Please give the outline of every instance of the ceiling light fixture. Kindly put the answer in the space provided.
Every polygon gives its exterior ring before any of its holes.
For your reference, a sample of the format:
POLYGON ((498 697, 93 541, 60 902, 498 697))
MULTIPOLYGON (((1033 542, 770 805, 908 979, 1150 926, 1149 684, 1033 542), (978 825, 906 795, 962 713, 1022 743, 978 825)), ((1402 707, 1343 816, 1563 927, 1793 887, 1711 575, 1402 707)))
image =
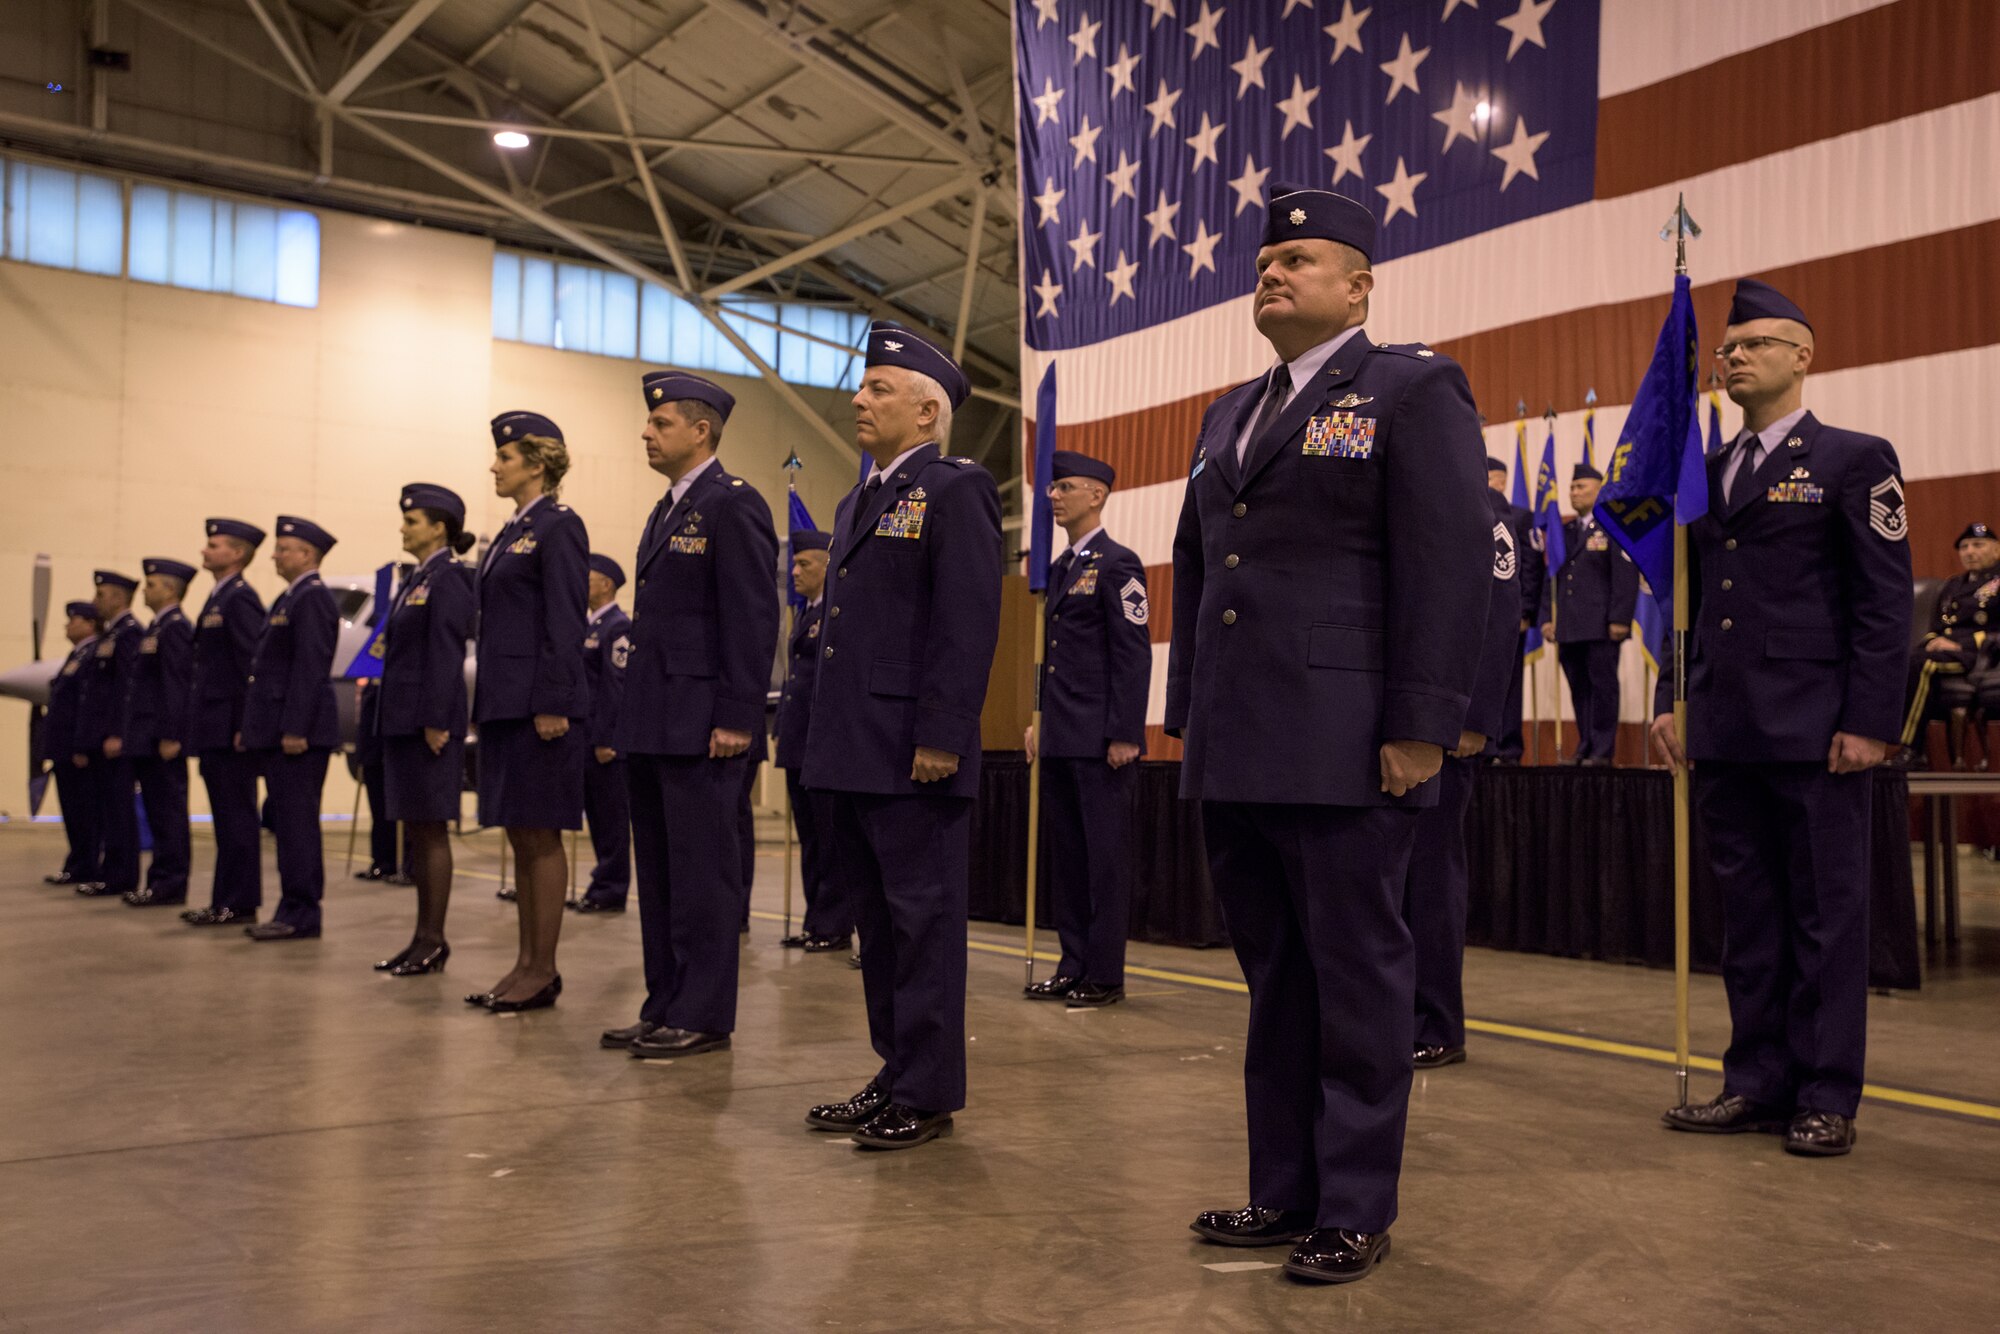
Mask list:
POLYGON ((531 143, 529 136, 515 129, 503 129, 495 131, 492 138, 496 147, 510 151, 528 148, 531 143))

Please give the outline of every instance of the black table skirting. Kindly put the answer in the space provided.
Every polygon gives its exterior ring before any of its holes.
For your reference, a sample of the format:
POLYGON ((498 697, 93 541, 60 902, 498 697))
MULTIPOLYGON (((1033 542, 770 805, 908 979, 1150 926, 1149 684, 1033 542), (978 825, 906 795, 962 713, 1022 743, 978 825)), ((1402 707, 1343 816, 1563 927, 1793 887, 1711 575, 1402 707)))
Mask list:
MULTIPOLYGON (((1466 820, 1470 873, 1467 943, 1492 948, 1658 966, 1673 964, 1672 779, 1663 770, 1496 767, 1481 769, 1466 820)), ((1130 939, 1202 948, 1227 944, 1227 933, 1210 887, 1197 806, 1177 798, 1179 764, 1171 761, 1141 762, 1130 939)), ((1871 986, 1915 990, 1921 985, 1917 927, 1907 828, 1908 787, 1901 771, 1875 771, 1871 852, 1871 986)), ((1017 924, 1024 919, 1028 768, 1018 751, 986 754, 982 787, 973 821, 970 902, 974 919, 1017 924)), ((1701 824, 1695 820, 1690 940, 1693 967, 1713 973, 1720 965, 1722 937, 1719 891, 1707 868, 1701 824)), ((1036 920, 1051 924, 1045 851, 1036 920)))

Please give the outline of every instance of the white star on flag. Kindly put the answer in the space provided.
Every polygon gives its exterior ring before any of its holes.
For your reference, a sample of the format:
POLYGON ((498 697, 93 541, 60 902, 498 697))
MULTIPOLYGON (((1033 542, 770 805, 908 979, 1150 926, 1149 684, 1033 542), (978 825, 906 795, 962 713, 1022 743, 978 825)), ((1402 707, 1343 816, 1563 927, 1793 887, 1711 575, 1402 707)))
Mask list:
MULTIPOLYGON (((1147 5, 1152 11, 1152 17, 1149 25, 1149 29, 1156 26, 1165 19, 1175 17, 1175 0, 1146 0, 1147 5)), ((1054 0, 1049 1, 1054 4, 1054 0)))
POLYGON ((1160 189, 1155 209, 1144 216, 1150 227, 1149 246, 1163 239, 1172 242, 1177 240, 1174 223, 1181 206, 1178 201, 1168 201, 1164 189, 1160 189))
POLYGON ((1204 160, 1219 165, 1216 143, 1227 124, 1213 125, 1208 114, 1204 111, 1200 129, 1185 141, 1194 149, 1195 157, 1191 172, 1198 170, 1204 160))
POLYGON ((1286 0, 1285 10, 1280 14, 1280 19, 1288 18, 1295 9, 1305 8, 1310 14, 1313 0, 1286 0))
POLYGON ((1458 138, 1477 139, 1475 112, 1481 99, 1465 89, 1463 82, 1455 82, 1452 102, 1449 107, 1434 113, 1432 118, 1447 127, 1447 136, 1441 152, 1448 152, 1458 138))
POLYGON ((1506 164, 1500 188, 1503 192, 1517 175, 1524 174, 1533 179, 1540 180, 1534 155, 1550 135, 1547 130, 1538 134, 1529 134, 1524 115, 1516 119, 1513 139, 1507 144, 1490 151, 1506 164))
POLYGON ((1427 179, 1428 173, 1408 173, 1403 157, 1398 156, 1394 180, 1386 184, 1375 187, 1388 203, 1388 207, 1382 219, 1384 226, 1400 212, 1407 212, 1413 217, 1418 216, 1414 204, 1414 193, 1417 186, 1427 179))
POLYGON ((1431 52, 1428 47, 1413 51, 1407 32, 1401 37, 1399 53, 1396 58, 1380 66, 1381 70, 1391 77, 1391 85, 1384 104, 1392 103, 1400 91, 1406 88, 1414 94, 1421 94, 1416 72, 1418 67, 1431 52))
POLYGON ((1342 54, 1350 50, 1358 54, 1364 53, 1359 34, 1362 25, 1372 13, 1372 8, 1356 11, 1351 0, 1343 0, 1342 17, 1322 31, 1335 42, 1330 64, 1337 64, 1342 54))
POLYGON ((1105 174, 1105 180, 1112 185, 1111 203, 1115 203, 1122 197, 1131 197, 1136 202, 1136 191, 1134 187, 1134 179, 1139 169, 1139 164, 1130 160, 1128 154, 1120 148, 1118 166, 1105 174))
POLYGON ((1258 169, 1252 156, 1246 155, 1244 171, 1242 175, 1229 181, 1230 188, 1235 191, 1238 197, 1233 216, 1239 216, 1247 207, 1263 205, 1263 185, 1270 172, 1269 168, 1258 169))
POLYGON ((1051 78, 1045 77, 1045 87, 1042 93, 1030 99, 1037 110, 1037 125, 1058 121, 1057 107, 1068 90, 1054 88, 1051 78))
POLYGON ((1372 134, 1355 136, 1351 121, 1344 123, 1342 143, 1324 150, 1325 155, 1333 161, 1336 167, 1332 183, 1337 186, 1346 174, 1352 174, 1365 182, 1360 159, 1362 152, 1373 138, 1372 134))
POLYGON ((1044 190, 1042 194, 1032 197, 1039 213, 1037 226, 1047 225, 1052 222, 1060 225, 1059 206, 1066 194, 1065 190, 1056 188, 1053 177, 1046 177, 1044 190))
POLYGON ((1291 96, 1276 103, 1276 108, 1285 116, 1281 136, 1281 142, 1295 129, 1313 130, 1310 108, 1314 100, 1319 96, 1321 89, 1317 87, 1305 88, 1299 76, 1293 75, 1291 96))
POLYGON ((1169 89, 1163 77, 1159 82, 1158 94, 1153 101, 1144 106, 1152 121, 1148 136, 1153 137, 1164 127, 1177 125, 1175 107, 1183 92, 1169 89))
POLYGON ((1102 238, 1102 232, 1091 233, 1089 221, 1085 220, 1080 223, 1080 230, 1077 236, 1066 243, 1073 252, 1072 273, 1086 266, 1096 268, 1094 252, 1095 248, 1102 238))
POLYGON ((1185 30, 1196 41, 1189 61, 1199 57, 1205 49, 1220 49, 1216 29, 1225 11, 1213 10, 1207 0, 1203 0, 1200 13, 1193 24, 1185 30))
POLYGON ((1069 141, 1075 152, 1073 168, 1079 166, 1086 160, 1095 161, 1095 147, 1097 139, 1101 135, 1103 127, 1093 127, 1086 112, 1083 118, 1077 134, 1070 137, 1069 141))
POLYGON ((1555 4, 1555 0, 1520 0, 1519 9, 1511 16, 1495 20, 1499 26, 1510 31, 1510 42, 1506 58, 1510 61, 1525 42, 1530 42, 1545 49, 1547 45, 1542 32, 1542 22, 1555 4))
POLYGON ((1032 0, 1037 13, 1037 29, 1051 22, 1059 22, 1059 16, 1057 10, 1058 0, 1032 0))
POLYGON ((1032 288, 1039 299, 1040 305, 1036 313, 1036 319, 1045 316, 1058 317, 1057 302, 1064 290, 1063 285, 1053 282, 1051 273, 1045 268, 1042 272, 1041 282, 1032 288))
POLYGON ((1108 304, 1114 304, 1121 297, 1136 300, 1133 288, 1133 282, 1139 266, 1136 262, 1128 260, 1125 251, 1121 249, 1118 256, 1118 264, 1107 271, 1105 276, 1111 287, 1111 296, 1108 304))
POLYGON ((1213 259, 1213 251, 1221 239, 1221 233, 1209 233, 1204 219, 1198 219, 1196 236, 1191 243, 1185 244, 1181 248, 1191 257, 1190 280, 1205 267, 1211 272, 1217 271, 1213 259))
POLYGON ((1445 5, 1440 24, 1449 19, 1458 7, 1462 5, 1470 9, 1477 9, 1479 0, 1444 0, 1445 5))
POLYGON ((1086 18, 1082 18, 1077 29, 1068 39, 1073 48, 1073 65, 1078 64, 1085 58, 1097 58, 1096 37, 1102 26, 1102 21, 1093 22, 1086 18))
POLYGON ((1266 87, 1262 71, 1264 65, 1272 53, 1273 48, 1258 49, 1255 36, 1247 38, 1245 54, 1241 60, 1232 63, 1230 67, 1239 77, 1238 100, 1242 98, 1250 86, 1266 87))
POLYGON ((1126 43, 1121 42, 1120 46, 1119 59, 1104 68, 1111 79, 1111 89, 1110 95, 1114 100, 1120 91, 1130 91, 1136 95, 1136 89, 1133 82, 1133 73, 1140 61, 1140 57, 1129 53, 1126 43))

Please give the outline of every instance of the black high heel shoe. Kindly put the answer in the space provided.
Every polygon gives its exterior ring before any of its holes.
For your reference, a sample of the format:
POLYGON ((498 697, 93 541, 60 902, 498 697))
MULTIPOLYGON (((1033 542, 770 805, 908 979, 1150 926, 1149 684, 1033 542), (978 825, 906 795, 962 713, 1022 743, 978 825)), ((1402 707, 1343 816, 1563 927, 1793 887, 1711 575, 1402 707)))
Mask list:
POLYGON ((376 962, 373 966, 374 971, 391 972, 407 960, 417 949, 415 940, 401 951, 387 959, 376 962))
POLYGON ((424 954, 416 954, 414 948, 387 970, 392 977, 408 977, 442 972, 450 955, 449 943, 441 942, 424 954))
POLYGON ((463 997, 464 1003, 473 1006, 490 1006, 495 997, 491 991, 467 994, 463 997))
POLYGON ((514 1013, 552 1007, 562 990, 562 977, 558 974, 543 988, 528 998, 518 1001, 510 1001, 495 999, 488 1002, 486 1007, 493 1013, 514 1013))

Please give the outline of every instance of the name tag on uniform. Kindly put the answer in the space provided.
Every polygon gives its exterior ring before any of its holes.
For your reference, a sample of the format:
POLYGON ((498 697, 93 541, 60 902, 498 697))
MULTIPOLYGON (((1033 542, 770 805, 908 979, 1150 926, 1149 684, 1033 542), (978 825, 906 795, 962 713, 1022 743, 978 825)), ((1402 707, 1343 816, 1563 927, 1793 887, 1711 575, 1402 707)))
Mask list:
POLYGON ((1790 480, 1775 484, 1768 488, 1766 498, 1771 503, 1824 504, 1824 488, 1817 484, 1790 480))
POLYGON ((115 639, 107 638, 98 645, 95 651, 95 656, 100 659, 106 659, 114 656, 116 647, 115 639))
POLYGON ((537 539, 531 535, 520 537, 506 548, 509 553, 524 555, 533 553, 538 544, 537 539))
POLYGON ((917 539, 921 536, 928 501, 904 500, 898 502, 894 510, 881 516, 875 531, 876 536, 917 539))
POLYGON ((1376 426, 1375 418, 1357 418, 1353 412, 1343 411, 1308 419, 1301 454, 1307 457, 1327 457, 1353 459, 1371 458, 1376 426))
POLYGON ((669 550, 674 553, 696 555, 705 554, 708 538, 704 536, 696 537, 676 533, 669 539, 669 550))
POLYGON ((203 615, 200 623, 203 628, 218 628, 224 625, 224 615, 219 612, 210 612, 203 615))
POLYGON ((155 637, 149 636, 142 639, 140 649, 141 654, 157 654, 158 642, 155 637))
POLYGON ((1097 588, 1098 569, 1092 568, 1081 573, 1068 591, 1072 594, 1094 594, 1097 588))
POLYGON ((422 606, 427 604, 430 589, 428 583, 413 589, 405 601, 405 606, 422 606))
POLYGON ((274 613, 269 618, 269 623, 273 626, 285 626, 289 624, 289 617, 288 613, 274 613))
POLYGON ((1585 550, 1593 552, 1607 551, 1610 545, 1608 536, 1600 531, 1593 531, 1586 539, 1585 550))

